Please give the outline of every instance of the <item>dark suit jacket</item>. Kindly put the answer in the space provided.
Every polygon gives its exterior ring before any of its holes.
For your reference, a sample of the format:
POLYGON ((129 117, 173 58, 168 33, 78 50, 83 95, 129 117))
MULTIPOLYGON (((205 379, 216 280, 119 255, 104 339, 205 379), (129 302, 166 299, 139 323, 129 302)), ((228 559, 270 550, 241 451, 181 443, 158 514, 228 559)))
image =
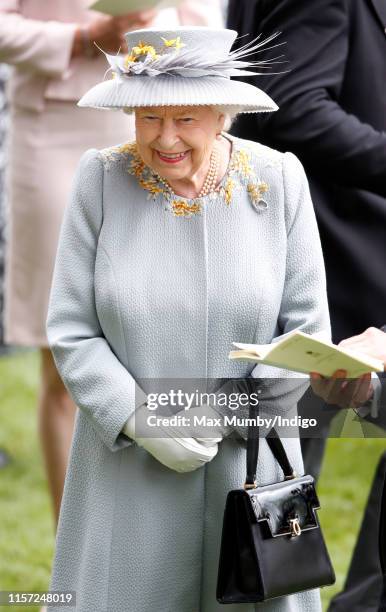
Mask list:
POLYGON ((247 36, 240 41, 240 45, 259 34, 268 35, 278 31, 283 32, 276 42, 286 41, 285 45, 258 55, 254 59, 271 58, 283 52, 289 63, 275 65, 276 70, 291 70, 286 74, 261 76, 241 79, 257 85, 270 94, 281 108, 275 113, 241 115, 232 130, 238 136, 256 140, 283 151, 290 150, 300 158, 307 172, 319 225, 326 264, 330 307, 335 341, 361 332, 370 325, 379 326, 385 323, 386 297, 386 0, 230 0, 228 26, 247 36))

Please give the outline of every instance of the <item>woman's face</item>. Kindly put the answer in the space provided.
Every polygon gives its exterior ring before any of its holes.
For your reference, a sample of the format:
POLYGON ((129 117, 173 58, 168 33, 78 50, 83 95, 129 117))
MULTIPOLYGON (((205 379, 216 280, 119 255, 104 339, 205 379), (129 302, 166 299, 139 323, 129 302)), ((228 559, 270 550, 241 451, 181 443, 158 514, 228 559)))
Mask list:
POLYGON ((212 151, 214 141, 217 135, 223 128, 225 117, 210 107, 204 106, 193 106, 191 107, 147 107, 137 109, 135 113, 136 121, 136 139, 139 152, 144 162, 162 177, 169 181, 189 179, 196 174, 200 167, 206 167, 212 151))

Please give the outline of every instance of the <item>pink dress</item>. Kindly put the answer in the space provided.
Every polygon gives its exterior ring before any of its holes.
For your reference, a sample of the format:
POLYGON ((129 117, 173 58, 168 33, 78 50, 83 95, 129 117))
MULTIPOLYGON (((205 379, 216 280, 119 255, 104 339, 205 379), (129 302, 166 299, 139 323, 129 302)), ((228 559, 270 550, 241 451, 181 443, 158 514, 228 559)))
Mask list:
MULTIPOLYGON (((66 205, 73 174, 83 152, 91 147, 99 149, 132 139, 134 135, 132 118, 120 112, 109 112, 77 108, 76 102, 91 86, 102 80, 107 66, 103 55, 95 59, 78 58, 70 59, 76 24, 89 22, 96 14, 86 9, 89 0, 56 0, 52 2, 37 0, 0 0, 0 61, 14 65, 15 71, 8 86, 11 105, 11 126, 9 142, 9 165, 7 171, 7 185, 9 212, 7 232, 4 329, 6 342, 10 344, 39 347, 48 347, 45 328, 52 275, 63 211, 66 205)), ((222 27, 219 0, 183 0, 179 8, 161 10, 153 25, 172 27, 179 24, 222 27)))

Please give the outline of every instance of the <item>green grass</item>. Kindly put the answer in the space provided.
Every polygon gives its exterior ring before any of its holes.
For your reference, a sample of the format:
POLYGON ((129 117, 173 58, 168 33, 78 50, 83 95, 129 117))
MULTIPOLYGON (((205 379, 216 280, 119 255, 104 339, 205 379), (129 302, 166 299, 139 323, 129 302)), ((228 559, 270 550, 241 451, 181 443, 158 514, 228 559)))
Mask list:
MULTIPOLYGON (((37 353, 30 351, 0 358, 0 448, 6 449, 12 457, 12 462, 4 469, 0 470, 0 590, 43 591, 48 589, 54 542, 54 530, 50 502, 46 485, 36 427, 37 420, 36 409, 39 363, 37 353)), ((337 576, 336 584, 321 591, 325 610, 331 596, 342 587, 361 520, 362 513, 378 459, 386 444, 382 439, 358 439, 333 439, 329 441, 320 483, 319 492, 322 508, 319 514, 337 576)), ((358 435, 358 425, 351 419, 347 419, 344 429, 346 435, 358 435)), ((36 611, 36 607, 24 606, 25 612, 36 611)), ((0 606, 0 610, 9 611, 9 607, 0 606)))
POLYGON ((348 568, 351 555, 360 526, 363 512, 378 460, 386 445, 385 440, 375 439, 329 439, 318 492, 322 508, 319 514, 329 550, 337 577, 336 585, 322 589, 322 597, 325 608, 330 598, 342 588, 348 568))
MULTIPOLYGON (((39 372, 38 355, 33 352, 24 352, 0 359, 0 446, 12 456, 12 462, 0 471, 0 590, 43 591, 48 590, 51 562, 54 544, 54 529, 50 503, 43 468, 37 433, 36 403, 39 372)), ((36 606, 22 606, 24 611, 38 610, 36 606)), ((0 606, 3 611, 12 608, 0 606)))

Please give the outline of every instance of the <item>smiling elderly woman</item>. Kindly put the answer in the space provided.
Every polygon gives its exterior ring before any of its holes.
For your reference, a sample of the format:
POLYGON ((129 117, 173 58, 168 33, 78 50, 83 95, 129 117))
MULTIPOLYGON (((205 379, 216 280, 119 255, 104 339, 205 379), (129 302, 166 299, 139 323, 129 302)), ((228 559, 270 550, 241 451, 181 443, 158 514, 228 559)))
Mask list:
POLYGON ((136 142, 138 153, 145 164, 157 172, 170 186, 175 193, 189 199, 206 196, 216 189, 218 178, 224 176, 230 159, 231 141, 221 136, 225 120, 225 114, 212 107, 206 106, 182 107, 152 107, 135 109, 136 127, 136 142))
MULTIPOLYGON (((182 28, 177 31, 143 30, 127 34, 129 56, 107 56, 115 77, 95 86, 80 100, 80 106, 134 110, 136 121, 136 142, 125 142, 103 150, 88 150, 80 160, 59 243, 47 325, 49 340, 59 372, 79 408, 59 521, 51 589, 76 591, 78 612, 217 612, 223 608, 216 600, 216 584, 221 535, 221 519, 227 492, 244 483, 246 451, 243 431, 221 426, 214 436, 181 435, 178 428, 158 427, 159 437, 138 435, 133 418, 143 419, 146 412, 146 379, 183 381, 253 377, 261 380, 273 374, 269 367, 228 360, 232 341, 269 344, 274 338, 297 328, 310 333, 329 329, 322 251, 305 174, 297 158, 226 134, 224 125, 235 112, 275 112, 276 104, 257 87, 229 79, 243 72, 248 63, 229 51, 236 36, 234 31, 182 28)), ((228 605, 229 612, 309 612, 321 610, 317 589, 257 604, 228 605)), ((279 467, 262 439, 257 484, 265 484, 282 479, 279 467)), ((298 438, 283 440, 292 463, 300 474, 303 468, 298 438)), ((269 394, 275 408, 275 391, 269 394)))

